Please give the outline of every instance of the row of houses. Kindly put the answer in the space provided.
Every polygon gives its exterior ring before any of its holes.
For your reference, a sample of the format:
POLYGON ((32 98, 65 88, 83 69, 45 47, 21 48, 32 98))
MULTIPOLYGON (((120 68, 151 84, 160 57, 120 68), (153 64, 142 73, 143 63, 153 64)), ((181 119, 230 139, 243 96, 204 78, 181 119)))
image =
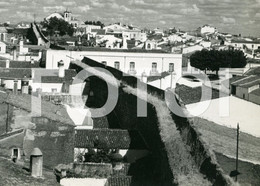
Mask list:
POLYGON ((258 104, 260 104, 260 68, 258 67, 254 67, 256 68, 252 68, 245 73, 244 72, 243 76, 237 76, 230 79, 230 93, 242 99, 258 104))

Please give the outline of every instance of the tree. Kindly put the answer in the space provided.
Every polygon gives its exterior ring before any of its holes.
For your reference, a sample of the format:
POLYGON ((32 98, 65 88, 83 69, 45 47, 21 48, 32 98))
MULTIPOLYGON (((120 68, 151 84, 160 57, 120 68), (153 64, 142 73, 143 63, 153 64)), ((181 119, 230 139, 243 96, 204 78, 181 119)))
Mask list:
POLYGON ((57 17, 53 17, 48 20, 41 22, 42 28, 46 30, 45 33, 49 36, 53 36, 53 35, 58 33, 59 35, 64 36, 62 35, 67 35, 72 36, 74 32, 74 30, 73 26, 64 20, 62 19, 58 19, 57 17))
POLYGON ((100 21, 85 21, 84 23, 87 25, 94 25, 101 26, 102 29, 104 26, 104 24, 100 21))
POLYGON ((220 68, 242 68, 246 66, 247 62, 246 57, 242 51, 238 50, 219 50, 221 51, 215 50, 209 50, 211 51, 205 50, 201 50, 203 51, 198 51, 191 55, 190 58, 190 65, 201 70, 205 70, 205 73, 207 69, 212 71, 216 71, 216 75, 218 75, 218 72, 220 68))

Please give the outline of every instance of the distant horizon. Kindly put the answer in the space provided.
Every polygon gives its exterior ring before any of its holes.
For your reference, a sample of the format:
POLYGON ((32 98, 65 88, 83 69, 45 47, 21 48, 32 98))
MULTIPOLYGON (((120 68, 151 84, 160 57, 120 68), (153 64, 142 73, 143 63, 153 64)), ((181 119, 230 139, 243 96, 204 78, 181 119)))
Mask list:
POLYGON ((141 28, 146 28, 153 29, 157 27, 164 29, 174 27, 186 31, 190 31, 202 26, 208 24, 217 28, 219 32, 234 34, 240 34, 243 36, 260 37, 260 15, 259 11, 260 7, 260 0, 249 0, 245 1, 239 0, 221 0, 217 1, 213 0, 163 0, 159 1, 155 0, 131 0, 128 2, 121 0, 79 0, 64 1, 60 0, 47 0, 43 1, 37 0, 11 0, 7 2, 0 0, 0 15, 2 19, 1 22, 9 21, 13 24, 21 22, 33 22, 35 17, 37 22, 43 21, 43 19, 52 13, 57 12, 63 12, 67 10, 71 11, 74 16, 79 20, 83 21, 100 21, 107 25, 112 23, 121 22, 125 24, 132 24, 141 28))

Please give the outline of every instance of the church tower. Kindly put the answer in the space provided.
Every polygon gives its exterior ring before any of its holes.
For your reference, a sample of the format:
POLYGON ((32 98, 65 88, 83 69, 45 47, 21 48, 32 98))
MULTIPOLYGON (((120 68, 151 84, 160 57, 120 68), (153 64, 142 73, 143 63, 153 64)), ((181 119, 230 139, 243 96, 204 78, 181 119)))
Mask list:
POLYGON ((66 10, 64 13, 64 20, 68 22, 70 22, 72 19, 72 13, 70 11, 66 10))

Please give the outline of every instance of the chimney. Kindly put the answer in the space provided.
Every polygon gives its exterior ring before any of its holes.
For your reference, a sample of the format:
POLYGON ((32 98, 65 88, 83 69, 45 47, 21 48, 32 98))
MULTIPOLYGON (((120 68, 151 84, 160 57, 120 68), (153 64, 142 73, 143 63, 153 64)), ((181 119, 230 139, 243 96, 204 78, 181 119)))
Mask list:
POLYGON ((10 64, 10 60, 6 60, 6 68, 9 68, 10 64))
POLYGON ((34 148, 32 152, 31 151, 30 160, 30 164, 31 176, 36 177, 42 177, 43 160, 43 155, 40 149, 38 148, 34 148))
POLYGON ((34 64, 34 59, 32 57, 30 60, 31 65, 32 64, 34 64))
POLYGON ((23 46, 24 43, 23 40, 20 40, 19 43, 20 46, 23 46))
POLYGON ((19 80, 15 79, 14 80, 13 93, 16 94, 17 94, 18 90, 18 81, 19 80))
POLYGON ((27 78, 23 78, 21 82, 21 88, 22 94, 29 94, 29 79, 27 78))
POLYGON ((33 80, 35 77, 35 71, 32 67, 31 72, 31 79, 33 80))
POLYGON ((65 76, 65 72, 64 63, 62 60, 58 62, 59 72, 59 77, 62 78, 65 76))
POLYGON ((147 76, 145 72, 143 72, 141 78, 142 82, 147 83, 147 76))
POLYGON ((17 49, 14 49, 13 52, 13 60, 16 60, 17 58, 17 49))

